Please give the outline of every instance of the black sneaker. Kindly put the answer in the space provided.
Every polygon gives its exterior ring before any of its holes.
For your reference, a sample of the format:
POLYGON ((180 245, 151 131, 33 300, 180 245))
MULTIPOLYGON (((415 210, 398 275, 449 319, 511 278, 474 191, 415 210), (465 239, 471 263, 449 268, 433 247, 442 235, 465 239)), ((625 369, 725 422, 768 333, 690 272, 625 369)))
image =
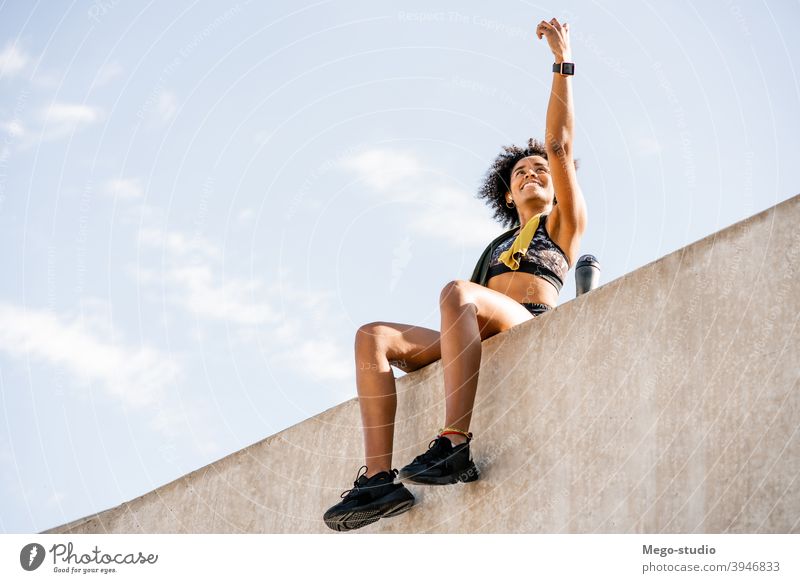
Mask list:
POLYGON ((394 484, 394 478, 398 472, 395 468, 389 472, 381 472, 369 478, 366 477, 367 466, 361 466, 353 488, 342 493, 343 500, 326 511, 323 518, 328 527, 337 531, 343 531, 357 529, 377 521, 381 518, 399 515, 409 510, 414 505, 415 499, 409 490, 401 483, 394 484), (361 469, 365 470, 364 474, 360 473, 361 469))
POLYGON ((400 479, 420 484, 436 485, 453 484, 459 482, 472 482, 479 478, 478 469, 470 458, 469 445, 469 440, 465 443, 454 446, 446 436, 440 436, 430 442, 428 451, 416 457, 412 462, 401 469, 399 473, 400 479))

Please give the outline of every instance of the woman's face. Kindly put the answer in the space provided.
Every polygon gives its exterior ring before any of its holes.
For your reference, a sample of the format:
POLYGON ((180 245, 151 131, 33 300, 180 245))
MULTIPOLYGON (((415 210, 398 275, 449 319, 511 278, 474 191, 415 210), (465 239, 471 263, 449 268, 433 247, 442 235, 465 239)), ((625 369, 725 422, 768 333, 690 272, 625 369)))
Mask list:
POLYGON ((519 160, 512 169, 510 180, 511 191, 506 196, 507 202, 511 198, 517 206, 527 200, 538 199, 546 204, 553 204, 554 192, 548 162, 543 156, 534 155, 519 160))

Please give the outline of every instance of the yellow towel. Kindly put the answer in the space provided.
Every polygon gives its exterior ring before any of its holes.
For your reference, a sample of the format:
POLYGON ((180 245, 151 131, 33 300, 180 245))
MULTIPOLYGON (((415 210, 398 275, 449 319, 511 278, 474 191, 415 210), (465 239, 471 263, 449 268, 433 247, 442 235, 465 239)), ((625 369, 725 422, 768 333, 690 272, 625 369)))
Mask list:
POLYGON ((539 213, 531 218, 520 232, 509 249, 501 254, 499 258, 503 263, 513 270, 517 270, 520 264, 519 259, 516 255, 524 256, 538 227, 540 217, 542 213, 539 213))

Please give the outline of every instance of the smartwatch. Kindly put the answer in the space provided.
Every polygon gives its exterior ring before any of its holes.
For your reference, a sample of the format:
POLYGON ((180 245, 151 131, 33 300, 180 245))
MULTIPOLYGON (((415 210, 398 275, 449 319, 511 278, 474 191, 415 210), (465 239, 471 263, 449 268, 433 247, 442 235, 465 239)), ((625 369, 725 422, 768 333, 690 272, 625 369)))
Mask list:
POLYGON ((574 75, 575 66, 574 63, 568 62, 564 62, 560 63, 554 63, 552 70, 555 73, 559 73, 562 75, 574 75))

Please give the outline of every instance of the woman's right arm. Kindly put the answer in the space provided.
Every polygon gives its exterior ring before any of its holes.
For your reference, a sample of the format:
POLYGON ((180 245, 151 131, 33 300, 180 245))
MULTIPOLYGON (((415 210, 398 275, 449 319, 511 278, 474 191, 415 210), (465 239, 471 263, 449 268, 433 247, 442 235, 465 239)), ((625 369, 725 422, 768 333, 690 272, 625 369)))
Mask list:
MULTIPOLYGON (((572 94, 572 76, 553 72, 553 80, 546 118, 545 142, 554 188, 558 202, 553 212, 558 215, 559 230, 568 232, 579 236, 585 231, 587 219, 586 205, 576 175, 573 155, 574 109, 572 94)), ((549 22, 541 21, 537 28, 537 36, 546 38, 556 63, 571 62, 572 56, 567 23, 561 24, 554 18, 549 22)))

